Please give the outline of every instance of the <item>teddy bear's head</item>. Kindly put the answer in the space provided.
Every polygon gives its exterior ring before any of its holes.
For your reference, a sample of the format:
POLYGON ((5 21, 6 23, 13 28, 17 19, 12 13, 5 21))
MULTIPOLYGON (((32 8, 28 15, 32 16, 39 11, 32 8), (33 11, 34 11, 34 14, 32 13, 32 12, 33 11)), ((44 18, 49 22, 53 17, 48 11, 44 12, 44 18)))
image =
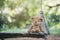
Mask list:
POLYGON ((43 22, 43 18, 39 16, 33 16, 32 19, 32 24, 35 25, 39 25, 43 22))

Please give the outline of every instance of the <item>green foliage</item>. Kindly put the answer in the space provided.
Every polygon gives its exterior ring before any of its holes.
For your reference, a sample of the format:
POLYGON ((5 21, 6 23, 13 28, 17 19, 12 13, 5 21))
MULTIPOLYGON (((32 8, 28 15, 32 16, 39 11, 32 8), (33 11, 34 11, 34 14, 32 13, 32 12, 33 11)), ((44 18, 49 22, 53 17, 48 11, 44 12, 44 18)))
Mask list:
POLYGON ((4 5, 4 1, 6 0, 0 0, 0 10, 4 5))
POLYGON ((58 22, 59 24, 60 19, 59 21, 60 17, 60 15, 53 14, 52 13, 50 17, 51 21, 52 22, 57 24, 58 22))

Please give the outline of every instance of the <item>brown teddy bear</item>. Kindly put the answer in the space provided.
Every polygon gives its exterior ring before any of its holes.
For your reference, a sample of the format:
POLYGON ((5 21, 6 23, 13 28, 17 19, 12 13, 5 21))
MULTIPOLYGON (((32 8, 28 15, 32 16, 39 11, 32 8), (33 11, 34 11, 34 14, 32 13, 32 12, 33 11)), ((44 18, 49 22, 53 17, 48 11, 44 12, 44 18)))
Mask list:
POLYGON ((43 20, 43 18, 39 16, 33 16, 32 19, 32 24, 29 29, 28 32, 28 33, 32 32, 36 33, 34 32, 43 32, 42 24, 43 20))

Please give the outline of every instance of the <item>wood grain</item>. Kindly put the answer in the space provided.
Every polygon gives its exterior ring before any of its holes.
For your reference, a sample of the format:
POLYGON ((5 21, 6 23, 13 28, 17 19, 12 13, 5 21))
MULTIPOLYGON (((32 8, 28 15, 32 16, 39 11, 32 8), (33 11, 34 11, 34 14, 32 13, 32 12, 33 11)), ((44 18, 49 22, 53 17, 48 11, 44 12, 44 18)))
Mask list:
MULTIPOLYGON (((16 38, 9 38, 4 40, 45 40, 41 38, 36 38, 26 37, 20 37, 16 38)), ((46 38, 49 40, 60 40, 60 36, 51 36, 53 35, 49 36, 46 38)))

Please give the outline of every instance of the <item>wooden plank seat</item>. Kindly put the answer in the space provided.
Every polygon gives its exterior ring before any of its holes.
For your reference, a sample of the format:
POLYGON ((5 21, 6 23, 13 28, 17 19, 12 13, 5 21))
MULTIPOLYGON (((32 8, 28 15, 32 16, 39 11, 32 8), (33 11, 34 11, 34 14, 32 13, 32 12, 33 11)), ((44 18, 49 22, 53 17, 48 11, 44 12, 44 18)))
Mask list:
POLYGON ((11 38, 22 37, 29 37, 40 38, 45 38, 45 34, 37 33, 23 33, 25 34, 19 33, 0 33, 0 39, 3 40, 6 38, 11 38))

